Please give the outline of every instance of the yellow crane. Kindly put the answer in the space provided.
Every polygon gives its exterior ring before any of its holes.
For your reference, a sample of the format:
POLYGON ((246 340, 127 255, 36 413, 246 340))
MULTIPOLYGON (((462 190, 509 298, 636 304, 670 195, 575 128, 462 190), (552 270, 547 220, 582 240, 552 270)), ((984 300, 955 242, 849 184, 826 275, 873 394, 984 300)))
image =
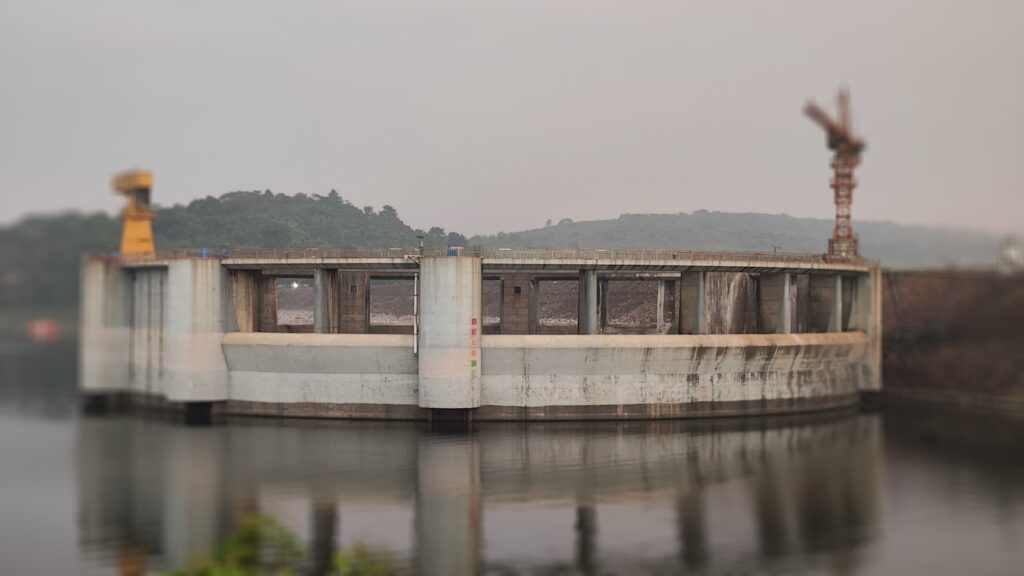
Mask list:
POLYGON ((123 230, 120 252, 121 257, 127 259, 155 259, 155 248, 151 224, 155 216, 150 204, 150 200, 153 177, 151 172, 142 170, 132 170, 118 174, 113 178, 112 185, 115 192, 126 197, 127 204, 122 214, 123 230))

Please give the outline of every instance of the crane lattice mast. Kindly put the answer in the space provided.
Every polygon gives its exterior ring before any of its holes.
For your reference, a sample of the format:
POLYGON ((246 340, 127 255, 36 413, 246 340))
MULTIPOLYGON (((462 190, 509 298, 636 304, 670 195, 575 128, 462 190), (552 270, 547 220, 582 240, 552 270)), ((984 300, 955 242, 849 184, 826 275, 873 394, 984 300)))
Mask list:
POLYGON ((860 155, 865 146, 864 141, 853 135, 848 91, 842 88, 838 95, 838 112, 837 121, 833 121, 822 109, 812 102, 806 104, 804 111, 808 116, 826 131, 828 146, 834 153, 831 165, 833 169, 832 187, 834 191, 834 199, 836 210, 836 221, 833 236, 829 241, 828 255, 832 256, 845 257, 854 257, 859 255, 857 236, 853 230, 851 219, 852 194, 857 182, 852 174, 860 161, 860 155))

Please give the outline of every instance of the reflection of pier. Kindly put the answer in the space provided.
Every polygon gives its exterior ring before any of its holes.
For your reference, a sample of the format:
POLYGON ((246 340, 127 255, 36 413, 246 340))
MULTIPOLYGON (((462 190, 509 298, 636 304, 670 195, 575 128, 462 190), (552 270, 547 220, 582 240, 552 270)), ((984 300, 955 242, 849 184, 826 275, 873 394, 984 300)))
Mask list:
POLYGON ((322 567, 335 549, 361 540, 381 544, 425 573, 468 574, 484 567, 514 571, 573 565, 583 574, 612 570, 639 573, 689 568, 731 571, 796 554, 822 553, 833 562, 849 558, 876 525, 881 428, 874 417, 850 416, 768 422, 675 422, 577 426, 495 425, 464 435, 434 434, 412 425, 281 426, 247 422, 200 429, 129 419, 88 419, 81 421, 79 475, 83 547, 107 553, 126 545, 147 553, 151 567, 182 564, 194 554, 210 551, 248 511, 270 513, 292 527, 310 550, 310 562, 322 567))

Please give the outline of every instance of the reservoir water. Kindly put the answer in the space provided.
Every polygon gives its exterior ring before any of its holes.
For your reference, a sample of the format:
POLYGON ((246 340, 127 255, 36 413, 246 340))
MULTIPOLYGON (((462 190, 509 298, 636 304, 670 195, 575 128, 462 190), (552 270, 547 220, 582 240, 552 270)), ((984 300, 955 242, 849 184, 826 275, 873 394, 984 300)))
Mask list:
POLYGON ((435 574, 1024 574, 1024 422, 931 409, 864 410, 780 418, 612 423, 480 424, 469 430, 438 429, 422 424, 229 418, 207 427, 184 426, 176 418, 152 414, 85 416, 77 409, 74 342, 43 347, 10 345, 0 349, 0 575, 153 573, 185 565, 191 558, 212 552, 250 516, 272 517, 299 540, 313 572, 337 552, 361 544, 386 553, 401 572, 435 574))

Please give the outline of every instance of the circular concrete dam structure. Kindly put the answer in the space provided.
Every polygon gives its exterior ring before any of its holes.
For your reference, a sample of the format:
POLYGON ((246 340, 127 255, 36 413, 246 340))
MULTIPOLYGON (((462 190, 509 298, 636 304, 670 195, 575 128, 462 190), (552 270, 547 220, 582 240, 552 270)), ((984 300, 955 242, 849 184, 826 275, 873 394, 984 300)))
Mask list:
POLYGON ((880 388, 880 274, 877 265, 863 260, 834 260, 815 255, 628 250, 536 250, 468 249, 456 252, 381 249, 233 253, 210 259, 179 252, 144 261, 87 260, 83 265, 80 385, 87 399, 101 401, 112 398, 233 414, 388 419, 563 420, 665 418, 776 413, 828 409, 857 403, 860 392, 880 388))

